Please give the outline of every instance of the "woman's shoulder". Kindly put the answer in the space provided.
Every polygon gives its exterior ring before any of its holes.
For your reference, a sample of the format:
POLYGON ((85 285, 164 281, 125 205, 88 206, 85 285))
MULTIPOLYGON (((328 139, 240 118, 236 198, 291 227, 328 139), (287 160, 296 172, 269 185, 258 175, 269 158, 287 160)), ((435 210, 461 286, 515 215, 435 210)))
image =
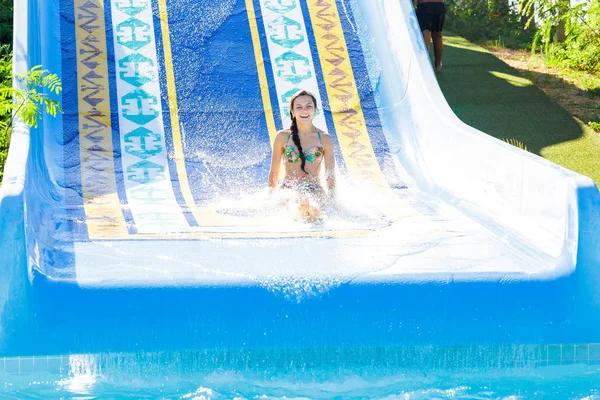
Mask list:
POLYGON ((332 136, 328 133, 320 129, 317 129, 317 130, 323 141, 332 142, 332 136))
POLYGON ((277 132, 277 137, 283 137, 287 138, 292 133, 291 130, 287 129, 284 129, 277 132))
POLYGON ((292 132, 288 129, 285 129, 278 132, 277 133, 275 139, 276 142, 285 142, 291 133, 292 132))

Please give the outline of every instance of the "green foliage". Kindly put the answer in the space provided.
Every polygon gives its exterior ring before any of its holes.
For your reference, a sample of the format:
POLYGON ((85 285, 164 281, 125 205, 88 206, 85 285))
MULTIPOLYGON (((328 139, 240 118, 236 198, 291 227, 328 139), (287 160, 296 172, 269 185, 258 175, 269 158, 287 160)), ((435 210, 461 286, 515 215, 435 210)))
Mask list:
POLYGON ((472 41, 484 44, 509 48, 531 48, 533 52, 541 50, 548 65, 587 71, 597 71, 600 67, 600 0, 588 0, 583 2, 574 0, 518 0, 518 5, 511 2, 511 6, 504 0, 446 0, 447 8, 447 29, 472 41), (564 33, 564 39, 557 43, 557 35, 560 32, 564 33))
POLYGON ((13 24, 13 0, 0 0, 0 44, 12 44, 13 24))
POLYGON ((593 122, 593 121, 589 123, 589 126, 595 131, 600 133, 600 123, 598 122, 593 122))
MULTIPOLYGON (((0 47, 0 90, 7 88, 12 86, 12 59, 9 46, 5 45, 0 47)), ((10 132, 0 128, 0 180, 3 175, 3 168, 6 160, 10 138, 10 132)), ((6 115, 4 116, 0 116, 0 126, 6 126, 11 116, 6 115)))
POLYGON ((520 12, 524 15, 530 15, 528 25, 535 20, 538 24, 536 34, 532 42, 532 52, 539 48, 544 51, 547 63, 551 65, 579 70, 593 71, 600 66, 600 0, 591 0, 571 6, 571 0, 519 0, 520 12), (564 30, 565 40, 557 44, 557 33, 560 27, 564 30))
POLYGON ((589 42, 579 41, 571 41, 564 43, 554 43, 547 47, 545 54, 545 60, 548 65, 568 68, 585 71, 594 71, 600 64, 600 45, 594 45, 589 42))
POLYGON ((503 138, 502 140, 505 142, 510 144, 516 147, 526 151, 529 151, 526 145, 519 141, 513 138, 503 138))
MULTIPOLYGON (((14 78, 20 83, 20 89, 12 88, 12 81, 8 78, 0 84, 0 139, 0 167, 4 165, 12 124, 15 118, 19 119, 29 126, 37 127, 44 110, 50 115, 54 117, 58 112, 62 113, 59 101, 50 97, 43 91, 47 90, 56 95, 62 91, 62 84, 57 75, 43 69, 38 65, 14 78)), ((4 68, 0 65, 0 76, 4 68)))
POLYGON ((10 88, 0 88, 0 117, 11 113, 12 117, 8 122, 8 124, 0 127, 6 130, 12 125, 12 121, 15 117, 23 120, 24 123, 33 127, 37 127, 39 118, 41 118, 43 109, 52 116, 56 116, 57 111, 62 112, 59 102, 43 93, 44 88, 57 95, 62 91, 62 83, 56 74, 51 74, 39 65, 33 67, 28 71, 16 76, 17 81, 21 84, 21 89, 10 88))
POLYGON ((488 1, 476 0, 446 0, 447 11, 446 26, 448 30, 475 42, 492 44, 512 48, 529 48, 534 35, 533 30, 523 30, 521 24, 521 17, 516 7, 506 7, 505 1, 493 0, 488 1))
MULTIPOLYGON (((0 0, 0 88, 7 88, 12 86, 12 60, 11 53, 13 25, 13 0, 0 0)), ((6 159, 10 138, 10 131, 0 130, 0 181, 3 175, 3 169, 6 159)), ((0 116, 0 126, 6 126, 11 116, 0 116)))
POLYGON ((594 98, 596 97, 600 97, 600 87, 593 87, 595 88, 590 88, 585 90, 586 94, 590 97, 594 98))

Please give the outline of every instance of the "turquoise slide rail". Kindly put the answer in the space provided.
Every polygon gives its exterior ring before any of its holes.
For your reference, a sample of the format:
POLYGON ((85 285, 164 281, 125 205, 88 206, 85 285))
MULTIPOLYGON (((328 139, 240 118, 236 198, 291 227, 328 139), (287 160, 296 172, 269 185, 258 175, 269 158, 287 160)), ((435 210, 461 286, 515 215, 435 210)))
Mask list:
POLYGON ((438 344, 598 342, 600 325, 600 195, 593 181, 493 138, 462 123, 449 108, 439 88, 409 0, 309 0, 31 0, 15 3, 14 74, 39 64, 62 77, 64 115, 44 119, 36 130, 15 122, 0 198, 0 355, 51 354, 71 352, 231 347, 315 347, 438 344), (289 126, 288 99, 301 88, 317 95, 319 110, 314 123, 334 138, 339 186, 337 204, 318 225, 298 222, 271 201, 264 192, 274 134, 289 126))

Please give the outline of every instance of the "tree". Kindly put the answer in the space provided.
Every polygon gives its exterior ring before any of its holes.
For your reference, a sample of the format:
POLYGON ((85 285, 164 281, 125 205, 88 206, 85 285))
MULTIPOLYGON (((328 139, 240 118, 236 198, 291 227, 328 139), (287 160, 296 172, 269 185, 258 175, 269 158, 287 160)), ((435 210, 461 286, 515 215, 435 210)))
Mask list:
POLYGON ((523 30, 525 30, 530 29, 534 31, 536 30, 535 11, 535 4, 532 4, 528 11, 526 13, 522 14, 521 15, 521 26, 523 30))
POLYGON ((52 116, 56 116, 57 111, 63 113, 58 101, 49 97, 47 94, 43 93, 44 87, 57 95, 62 91, 62 83, 56 74, 51 74, 48 70, 44 70, 38 65, 15 77, 20 83, 21 88, 15 88, 11 87, 0 88, 0 117, 10 113, 12 114, 7 122, 0 122, 0 126, 5 132, 12 127, 12 123, 15 118, 21 119, 27 125, 33 127, 37 127, 39 118, 42 116, 43 109, 52 116))
POLYGON ((13 21, 13 0, 0 0, 0 44, 8 44, 12 45, 13 21))
POLYGON ((490 12, 499 16, 503 16, 504 17, 508 16, 510 9, 509 0, 488 0, 488 8, 490 12))
POLYGON ((541 46, 546 54, 550 54, 554 60, 558 61, 561 65, 577 69, 592 71, 600 64, 600 0, 575 1, 565 0, 519 0, 519 10, 522 16, 528 16, 526 27, 538 21, 536 32, 532 45, 532 51, 541 46))
POLYGON ((556 41, 559 43, 564 43, 566 36, 566 22, 565 24, 566 15, 570 9, 570 0, 562 0, 559 2, 558 13, 558 22, 556 32, 556 41))
POLYGON ((12 69, 10 65, 13 56, 8 56, 8 62, 0 63, 0 76, 4 78, 0 83, 0 178, 2 174, 2 170, 6 157, 13 120, 19 119, 29 126, 38 127, 38 121, 44 111, 54 117, 58 112, 62 113, 59 101, 49 97, 44 91, 44 88, 57 95, 62 91, 62 83, 57 75, 43 69, 38 65, 23 73, 16 76, 21 88, 13 88, 11 80, 6 79, 5 75, 10 76, 12 69))
POLYGON ((588 16, 592 11, 598 9, 598 4, 600 0, 590 0, 571 7, 571 0, 519 0, 519 11, 521 15, 528 18, 525 27, 530 27, 537 22, 539 22, 537 35, 534 43, 534 47, 541 43, 549 45, 554 37, 559 42, 564 42, 570 33, 574 33, 579 27, 584 26, 592 36, 597 36, 600 40, 600 32, 597 26, 591 25, 588 16))

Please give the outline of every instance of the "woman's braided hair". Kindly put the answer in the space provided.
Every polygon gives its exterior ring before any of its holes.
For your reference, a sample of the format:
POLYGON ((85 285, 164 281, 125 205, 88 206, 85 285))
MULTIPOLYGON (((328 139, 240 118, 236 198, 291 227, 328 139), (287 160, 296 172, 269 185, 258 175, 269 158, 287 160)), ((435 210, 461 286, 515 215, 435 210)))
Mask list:
POLYGON ((305 90, 301 90, 294 95, 291 99, 290 104, 290 110, 291 124, 290 129, 292 133, 292 139, 298 150, 301 161, 301 170, 308 174, 305 170, 306 157, 305 157, 300 141, 296 119, 296 118, 293 114, 294 101, 299 97, 304 95, 312 97, 314 104, 316 110, 317 104, 316 97, 311 93, 305 90))

